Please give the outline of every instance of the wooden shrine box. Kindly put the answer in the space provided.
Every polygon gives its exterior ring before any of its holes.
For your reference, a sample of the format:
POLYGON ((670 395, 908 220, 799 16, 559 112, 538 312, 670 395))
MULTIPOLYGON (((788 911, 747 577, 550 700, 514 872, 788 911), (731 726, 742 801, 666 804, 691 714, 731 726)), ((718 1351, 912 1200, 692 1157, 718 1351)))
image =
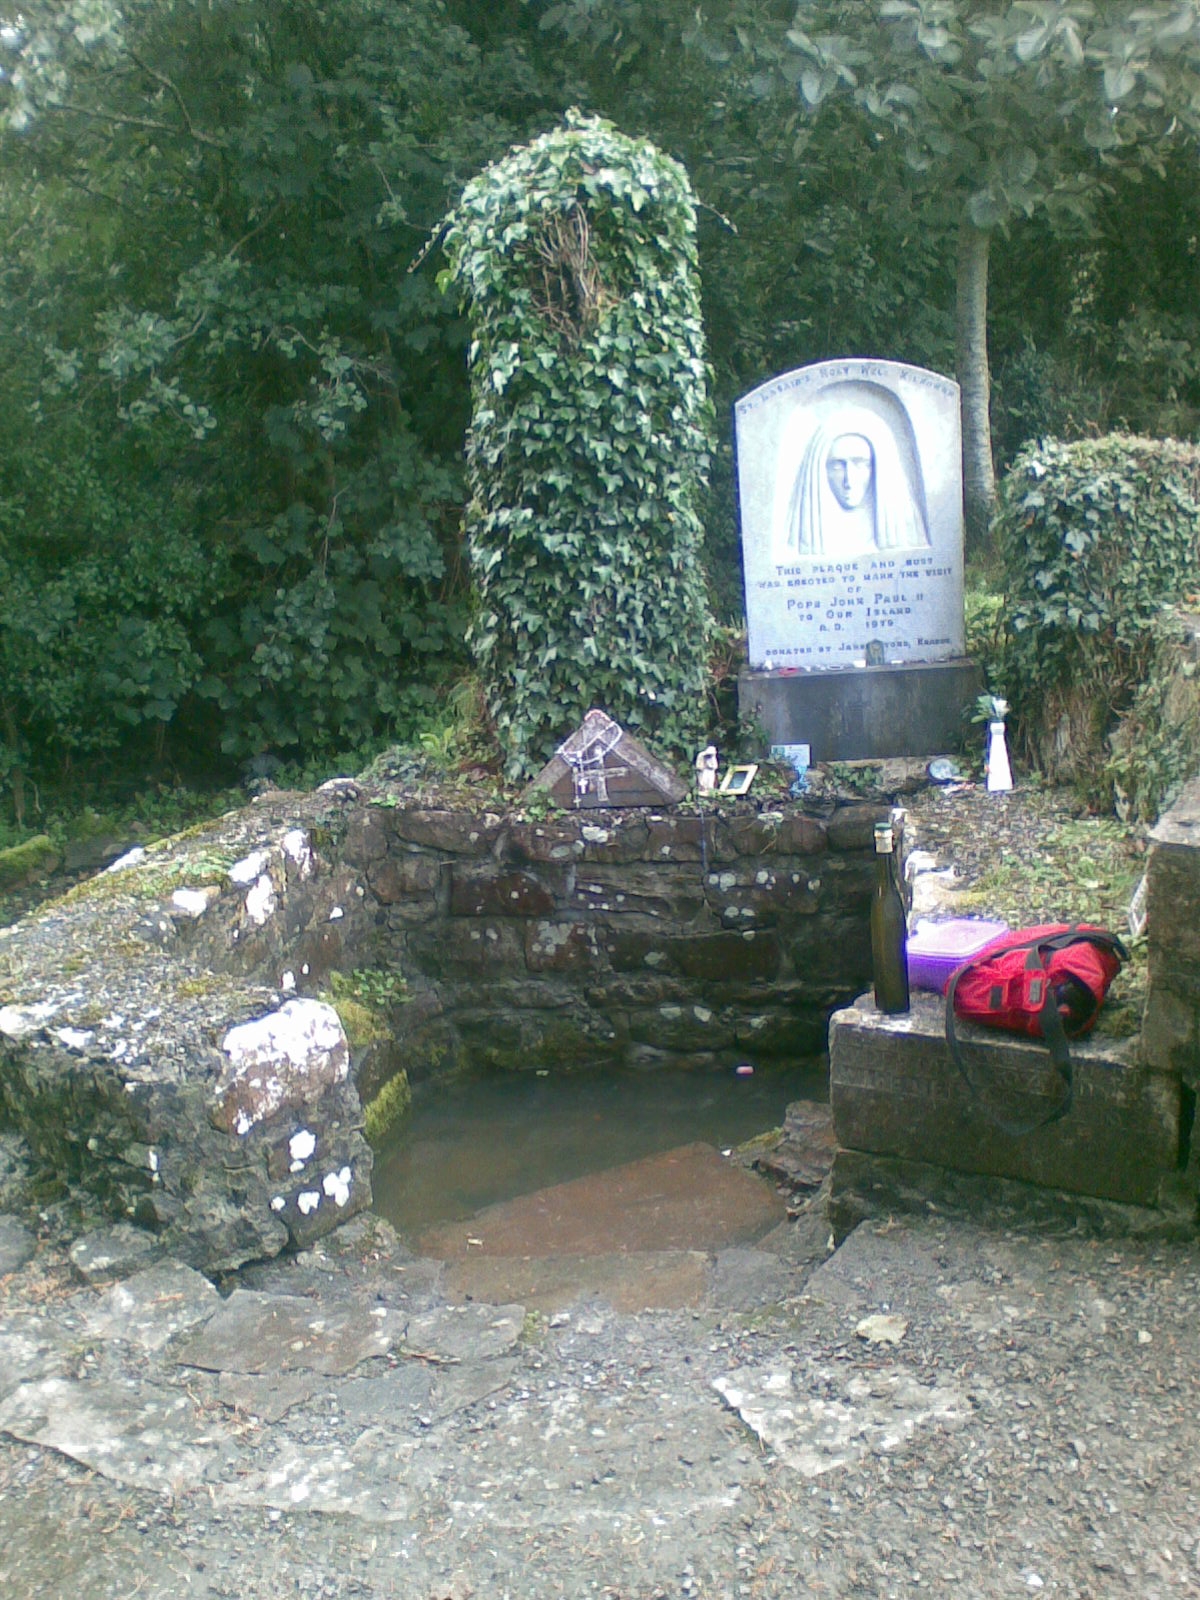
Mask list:
POLYGON ((688 796, 688 785, 602 710, 590 709, 579 728, 560 746, 558 752, 526 788, 525 799, 541 792, 565 809, 576 809, 674 805, 688 796))

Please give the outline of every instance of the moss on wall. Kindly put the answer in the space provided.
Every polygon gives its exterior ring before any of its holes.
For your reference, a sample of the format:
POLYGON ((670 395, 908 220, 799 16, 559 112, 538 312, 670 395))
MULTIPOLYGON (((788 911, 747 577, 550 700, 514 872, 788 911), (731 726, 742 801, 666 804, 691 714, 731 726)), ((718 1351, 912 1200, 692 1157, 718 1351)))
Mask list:
POLYGON ((366 1107, 364 1113, 364 1133, 373 1147, 410 1112, 412 1098, 407 1073, 402 1068, 383 1087, 375 1097, 366 1107))

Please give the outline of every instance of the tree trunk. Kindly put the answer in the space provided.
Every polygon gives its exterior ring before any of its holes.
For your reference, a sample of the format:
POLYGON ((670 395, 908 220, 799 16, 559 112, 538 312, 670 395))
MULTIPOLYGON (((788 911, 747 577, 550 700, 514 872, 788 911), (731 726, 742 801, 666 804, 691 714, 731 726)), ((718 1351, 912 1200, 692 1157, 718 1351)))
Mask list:
POLYGON ((7 774, 12 791, 15 821, 19 829, 23 827, 26 809, 25 778, 20 764, 19 745, 19 732, 11 705, 6 699, 3 703, 4 735, 11 754, 11 763, 7 774))
POLYGON ((987 345, 987 305, 990 232, 978 228, 964 215, 960 228, 957 276, 956 356, 961 395, 962 443, 965 527, 968 544, 977 549, 986 541, 995 500, 995 480, 990 431, 990 376, 987 345))

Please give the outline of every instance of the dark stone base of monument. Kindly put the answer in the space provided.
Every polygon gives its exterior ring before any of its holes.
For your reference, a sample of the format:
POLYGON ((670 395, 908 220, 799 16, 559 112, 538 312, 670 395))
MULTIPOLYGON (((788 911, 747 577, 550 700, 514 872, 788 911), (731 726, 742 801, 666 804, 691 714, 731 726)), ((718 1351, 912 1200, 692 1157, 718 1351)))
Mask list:
MULTIPOLYGON (((1177 1075, 1149 1069, 1137 1061, 1136 1040, 1073 1040, 1074 1103, 1061 1120, 1019 1137, 998 1129, 963 1081, 950 1056, 944 1037, 944 1003, 939 995, 919 993, 908 1015, 881 1016, 867 996, 832 1016, 830 1024, 830 1083, 834 1131, 841 1148, 1024 1182, 1134 1205, 1154 1206, 1177 1164, 1180 1144, 1180 1083, 1177 1075)), ((1061 1099, 1061 1079, 1041 1041, 959 1024, 965 1059, 984 1102, 1010 1123, 1023 1124, 1050 1110, 1061 1099)))
POLYGON ((963 713, 983 690, 978 665, 964 659, 825 671, 769 672, 743 669, 738 679, 738 712, 743 722, 758 721, 771 744, 809 744, 812 762, 933 755, 954 750, 961 742, 964 729, 963 713))

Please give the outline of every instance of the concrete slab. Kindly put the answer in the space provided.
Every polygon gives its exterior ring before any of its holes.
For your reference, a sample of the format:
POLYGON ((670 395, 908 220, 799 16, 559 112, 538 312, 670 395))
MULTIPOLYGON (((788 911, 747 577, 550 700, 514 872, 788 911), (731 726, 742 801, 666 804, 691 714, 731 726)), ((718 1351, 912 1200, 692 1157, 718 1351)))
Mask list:
POLYGON ((961 1024, 958 1035, 980 1096, 972 1096, 951 1058, 945 1038, 944 1002, 940 996, 915 992, 909 1014, 882 1016, 867 996, 833 1015, 830 1025, 830 1083, 835 1133, 842 1148, 1025 1182, 1135 1205, 1154 1205, 1164 1179, 1175 1169, 1179 1143, 1180 1094, 1178 1078, 1148 1069, 1137 1061, 1136 1040, 1080 1039, 1071 1042, 1074 1082, 1073 1108, 1060 1120, 1019 1136, 1005 1132, 988 1118, 987 1106, 1013 1124, 1031 1120, 1053 1108, 1061 1098, 1063 1084, 1042 1041, 961 1024))
POLYGON ((384 1356, 402 1336, 405 1318, 393 1308, 342 1302, 320 1303, 304 1298, 237 1291, 228 1299, 194 1339, 180 1350, 178 1363, 219 1372, 265 1373, 304 1370, 328 1374, 346 1373, 368 1358, 384 1356))
POLYGON ((102 1297, 99 1304, 87 1310, 88 1330, 95 1337, 122 1340, 152 1351, 160 1349, 173 1338, 213 1315, 223 1303, 210 1281, 195 1270, 176 1262, 166 1262, 138 1273, 112 1286, 102 1297))
POLYGON ((24 1441, 51 1448, 121 1483, 175 1495, 203 1480, 218 1458, 218 1444, 228 1441, 221 1428, 201 1422, 194 1399, 185 1391, 148 1383, 137 1385, 77 1382, 67 1378, 51 1377, 20 1385, 0 1405, 0 1430, 24 1441))
POLYGON ((801 1369, 785 1362, 773 1367, 749 1368, 713 1380, 713 1387, 759 1439, 783 1464, 809 1479, 843 1467, 867 1453, 885 1457, 904 1449, 921 1430, 936 1426, 952 1431, 963 1426, 973 1412, 966 1386, 948 1381, 929 1384, 920 1373, 897 1363, 885 1370, 862 1375, 843 1365, 801 1369))

